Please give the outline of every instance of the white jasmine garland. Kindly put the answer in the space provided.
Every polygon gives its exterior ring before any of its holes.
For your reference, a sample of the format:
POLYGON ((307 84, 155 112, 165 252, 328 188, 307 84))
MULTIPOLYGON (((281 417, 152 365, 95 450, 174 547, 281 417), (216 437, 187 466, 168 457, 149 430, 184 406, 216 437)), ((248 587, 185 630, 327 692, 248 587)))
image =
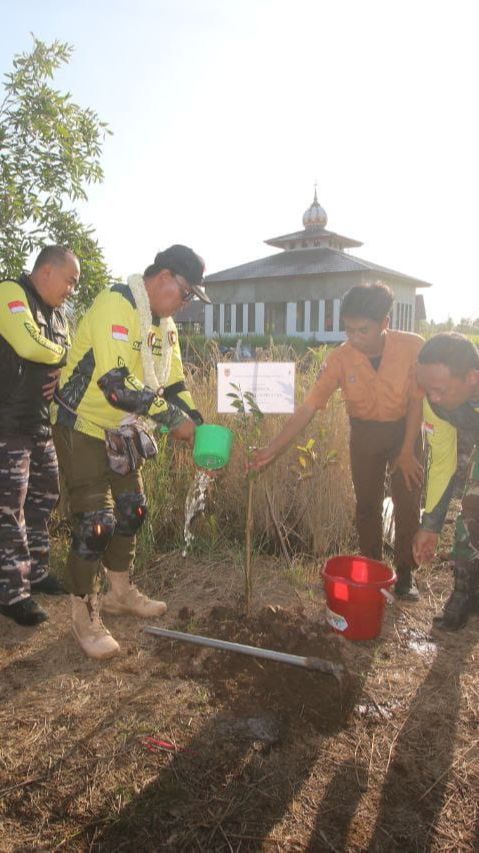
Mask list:
POLYGON ((152 329, 152 314, 143 276, 136 274, 128 276, 127 283, 132 293, 140 317, 141 354, 145 385, 156 391, 167 384, 170 373, 173 347, 169 343, 169 332, 175 330, 174 322, 171 317, 161 319, 160 323, 161 343, 161 356, 154 358, 152 347, 149 342, 152 329))

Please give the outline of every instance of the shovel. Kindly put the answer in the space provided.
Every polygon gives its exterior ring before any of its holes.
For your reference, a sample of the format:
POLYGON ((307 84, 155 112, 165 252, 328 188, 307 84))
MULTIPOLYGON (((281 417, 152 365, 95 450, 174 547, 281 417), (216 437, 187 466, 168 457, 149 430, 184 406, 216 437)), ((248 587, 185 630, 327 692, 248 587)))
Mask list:
POLYGON ((321 672, 334 676, 340 683, 345 668, 340 664, 336 664, 317 657, 306 657, 245 645, 223 640, 166 629, 149 626, 144 629, 145 633, 173 640, 199 645, 270 660, 321 672))

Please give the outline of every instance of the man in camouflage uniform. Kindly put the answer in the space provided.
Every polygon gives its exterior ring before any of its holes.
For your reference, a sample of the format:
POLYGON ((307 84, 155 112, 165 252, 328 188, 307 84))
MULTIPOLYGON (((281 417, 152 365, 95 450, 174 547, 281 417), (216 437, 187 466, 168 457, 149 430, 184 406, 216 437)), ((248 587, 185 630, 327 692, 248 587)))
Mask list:
POLYGON ((68 327, 61 305, 77 286, 80 272, 79 262, 72 252, 61 247, 49 246, 41 251, 30 275, 23 275, 17 280, 0 281, 0 596, 0 613, 22 625, 35 625, 48 618, 47 614, 31 597, 32 591, 59 595, 63 590, 56 580, 48 575, 49 547, 47 521, 58 499, 58 468, 50 427, 50 402, 61 366, 65 363, 68 344, 68 327))
POLYGON ((457 630, 465 625, 474 606, 479 588, 479 351, 470 340, 456 333, 444 333, 431 338, 419 353, 417 374, 419 383, 427 393, 425 408, 425 430, 430 449, 430 459, 427 482, 426 503, 420 529, 416 535, 413 548, 416 562, 426 562, 434 556, 438 539, 454 489, 458 462, 458 435, 464 431, 474 443, 470 458, 462 502, 462 510, 456 521, 455 538, 453 551, 454 565, 454 589, 444 608, 443 614, 434 620, 437 627, 449 630, 457 630))

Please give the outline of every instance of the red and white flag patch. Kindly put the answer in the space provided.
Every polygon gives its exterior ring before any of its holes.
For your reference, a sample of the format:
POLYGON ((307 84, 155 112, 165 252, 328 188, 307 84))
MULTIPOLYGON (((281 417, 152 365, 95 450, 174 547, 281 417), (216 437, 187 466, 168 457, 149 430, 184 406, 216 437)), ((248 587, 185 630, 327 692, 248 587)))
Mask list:
POLYGON ((17 313, 24 312, 26 311, 26 307, 25 303, 19 300, 18 300, 13 301, 8 303, 8 307, 11 313, 17 313))
POLYGON ((120 325, 112 325, 112 338, 118 340, 128 342, 128 328, 120 325))

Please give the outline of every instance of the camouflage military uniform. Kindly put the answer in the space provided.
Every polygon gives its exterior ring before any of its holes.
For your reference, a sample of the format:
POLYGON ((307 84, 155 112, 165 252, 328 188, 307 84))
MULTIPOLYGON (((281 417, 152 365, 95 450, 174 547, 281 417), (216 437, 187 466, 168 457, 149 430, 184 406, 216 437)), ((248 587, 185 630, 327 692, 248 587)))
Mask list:
POLYGON ((459 429, 457 432, 457 466, 454 484, 453 497, 461 499, 463 495, 468 474, 471 456, 475 443, 474 431, 459 429))
POLYGON ((52 438, 22 437, 0 439, 0 604, 10 605, 30 596, 30 585, 42 580, 48 574, 49 541, 47 521, 58 499, 59 494, 57 461, 52 438))
POLYGON ((475 447, 470 460, 462 502, 462 510, 456 521, 455 540, 453 552, 454 558, 459 561, 479 561, 479 447, 475 447))
POLYGON ((471 451, 462 500, 461 512, 456 521, 454 545, 452 555, 454 562, 454 586, 453 591, 445 606, 443 616, 435 620, 440 627, 458 628, 464 626, 479 589, 479 405, 475 402, 466 403, 451 412, 436 407, 425 400, 425 429, 430 449, 425 508, 421 523, 422 528, 437 533, 441 531, 446 515, 449 503, 455 487, 460 445, 458 439, 462 433, 468 436, 468 443, 471 451))
POLYGON ((57 462, 51 434, 49 401, 44 398, 43 386, 50 381, 51 372, 65 363, 69 340, 67 324, 62 309, 49 307, 44 303, 28 276, 21 276, 18 281, 0 281, 0 605, 7 607, 30 597, 30 584, 42 581, 47 576, 49 548, 47 521, 59 495, 57 462))

